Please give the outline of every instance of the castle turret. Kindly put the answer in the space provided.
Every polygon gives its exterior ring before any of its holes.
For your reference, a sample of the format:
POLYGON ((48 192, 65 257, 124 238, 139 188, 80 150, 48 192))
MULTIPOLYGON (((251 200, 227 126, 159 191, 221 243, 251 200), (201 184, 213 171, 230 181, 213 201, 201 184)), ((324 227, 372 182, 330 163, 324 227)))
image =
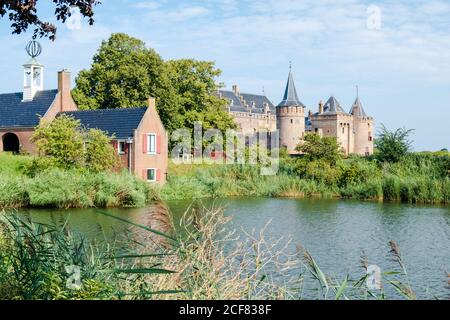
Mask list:
POLYGON ((354 140, 354 153, 367 156, 373 154, 374 149, 373 134, 374 127, 373 118, 367 115, 359 98, 359 93, 349 113, 353 116, 354 140))
POLYGON ((297 153, 295 150, 305 132, 305 107, 298 97, 293 78, 292 71, 290 70, 286 87, 283 99, 276 108, 277 120, 277 129, 279 130, 280 142, 280 147, 286 147, 288 153, 293 154, 297 153))

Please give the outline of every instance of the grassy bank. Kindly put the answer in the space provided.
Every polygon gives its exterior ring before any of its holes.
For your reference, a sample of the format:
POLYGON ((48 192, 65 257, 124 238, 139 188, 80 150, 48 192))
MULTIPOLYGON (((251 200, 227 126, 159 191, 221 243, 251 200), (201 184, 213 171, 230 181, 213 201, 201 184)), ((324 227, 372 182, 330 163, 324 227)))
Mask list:
POLYGON ((172 166, 170 170, 169 182, 162 191, 161 196, 165 200, 180 199, 189 199, 213 197, 255 196, 262 197, 286 197, 309 198, 313 197, 328 198, 334 197, 364 200, 391 201, 398 201, 410 203, 421 203, 448 204, 450 200, 450 156, 446 154, 417 154, 410 155, 397 164, 381 164, 373 160, 357 157, 346 159, 334 167, 323 166, 319 163, 309 163, 305 164, 298 160, 285 158, 281 159, 280 170, 276 176, 261 176, 259 166, 239 165, 222 165, 206 166, 184 165, 172 166))
POLYGON ((173 165, 169 166, 169 181, 162 189, 158 189, 125 172, 120 174, 83 172, 74 170, 48 169, 33 175, 25 175, 24 167, 32 161, 31 157, 10 155, 2 153, 0 157, 0 208, 15 207, 50 207, 61 208, 106 207, 137 207, 144 206, 153 200, 160 199, 166 200, 239 197, 284 197, 307 198, 337 198, 415 203, 448 204, 450 200, 450 157, 448 153, 412 153, 396 164, 379 163, 374 160, 358 157, 353 157, 343 160, 332 167, 319 161, 307 162, 297 159, 281 158, 278 174, 273 176, 261 176, 259 166, 241 165, 173 165))
POLYGON ((120 207, 141 207, 158 198, 157 192, 146 183, 125 172, 119 174, 83 172, 75 170, 48 169, 30 177, 24 174, 24 166, 32 161, 32 157, 16 156, 5 154, 0 154, 0 208, 38 207, 51 208, 120 207))

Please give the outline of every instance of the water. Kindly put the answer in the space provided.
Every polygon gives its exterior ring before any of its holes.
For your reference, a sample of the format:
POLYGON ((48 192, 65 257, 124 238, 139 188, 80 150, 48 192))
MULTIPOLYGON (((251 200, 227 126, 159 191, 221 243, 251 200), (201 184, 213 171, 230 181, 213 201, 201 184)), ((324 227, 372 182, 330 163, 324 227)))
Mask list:
MULTIPOLYGON (((222 200, 218 202, 226 207, 226 214, 233 217, 231 224, 232 228, 258 231, 269 223, 267 230, 267 236, 290 238, 294 241, 292 245, 300 244, 309 250, 324 272, 342 280, 347 273, 360 276, 364 273, 360 261, 363 251, 370 264, 376 264, 384 271, 399 270, 397 263, 393 260, 388 243, 392 239, 398 243, 414 290, 420 298, 431 298, 435 295, 444 298, 448 298, 450 291, 446 286, 447 275, 450 271, 450 207, 415 206, 411 205, 330 200, 264 199, 244 199, 222 200)), ((25 212, 35 221, 61 224, 68 218, 69 224, 73 229, 89 237, 108 239, 127 232, 123 224, 110 218, 99 215, 93 210, 83 210, 57 211, 29 210, 25 212)), ((147 225, 151 224, 148 218, 149 208, 144 209, 109 210, 109 212, 147 225)), ((190 202, 168 202, 176 222, 190 202)))

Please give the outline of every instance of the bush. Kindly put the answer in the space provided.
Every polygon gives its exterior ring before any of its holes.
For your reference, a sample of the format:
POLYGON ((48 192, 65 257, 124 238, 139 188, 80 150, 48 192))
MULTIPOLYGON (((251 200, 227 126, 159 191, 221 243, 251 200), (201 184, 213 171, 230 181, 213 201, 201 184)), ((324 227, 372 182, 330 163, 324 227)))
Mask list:
POLYGON ((83 165, 84 159, 84 148, 83 133, 80 125, 80 121, 68 116, 65 115, 58 117, 51 122, 45 122, 41 120, 40 124, 36 128, 31 139, 31 141, 35 143, 41 155, 52 157, 59 167, 66 169, 68 169, 83 165))
POLYGON ((24 170, 35 176, 39 170, 44 170, 51 167, 58 167, 64 169, 86 169, 93 172, 110 171, 117 166, 119 162, 114 149, 110 143, 110 138, 102 131, 95 129, 87 130, 81 127, 80 122, 69 116, 63 115, 55 119, 49 123, 41 121, 30 140, 35 143, 38 148, 40 156, 44 157, 43 161, 39 159, 32 162, 29 167, 24 170))
POLYGON ((22 169, 22 173, 30 177, 34 177, 40 173, 47 170, 54 168, 56 168, 58 165, 53 157, 48 157, 44 156, 42 157, 34 158, 29 162, 23 165, 21 171, 22 169))
POLYGON ((375 141, 376 151, 376 155, 377 159, 381 162, 385 162, 394 163, 398 162, 410 152, 412 142, 409 139, 409 137, 414 130, 408 130, 404 128, 401 128, 394 131, 390 131, 383 125, 381 125, 381 128, 375 141))
POLYGON ((323 183, 330 185, 335 185, 339 181, 341 174, 338 168, 333 167, 328 163, 322 160, 318 160, 309 162, 306 168, 306 178, 312 179, 318 182, 323 183))
POLYGON ((110 171, 117 166, 119 160, 116 155, 115 151, 113 147, 110 143, 110 139, 103 131, 96 129, 90 129, 86 134, 86 149, 85 164, 88 169, 95 172, 110 171))

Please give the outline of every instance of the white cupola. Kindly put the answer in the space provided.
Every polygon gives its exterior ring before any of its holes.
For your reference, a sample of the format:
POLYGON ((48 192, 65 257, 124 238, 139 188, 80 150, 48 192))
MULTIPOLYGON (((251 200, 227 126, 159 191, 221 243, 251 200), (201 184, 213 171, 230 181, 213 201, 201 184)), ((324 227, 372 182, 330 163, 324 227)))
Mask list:
POLYGON ((37 61, 35 57, 39 56, 42 51, 41 45, 35 40, 29 42, 26 48, 27 53, 31 58, 27 63, 23 65, 24 71, 23 70, 24 76, 23 101, 32 101, 36 93, 44 89, 44 66, 37 61))

